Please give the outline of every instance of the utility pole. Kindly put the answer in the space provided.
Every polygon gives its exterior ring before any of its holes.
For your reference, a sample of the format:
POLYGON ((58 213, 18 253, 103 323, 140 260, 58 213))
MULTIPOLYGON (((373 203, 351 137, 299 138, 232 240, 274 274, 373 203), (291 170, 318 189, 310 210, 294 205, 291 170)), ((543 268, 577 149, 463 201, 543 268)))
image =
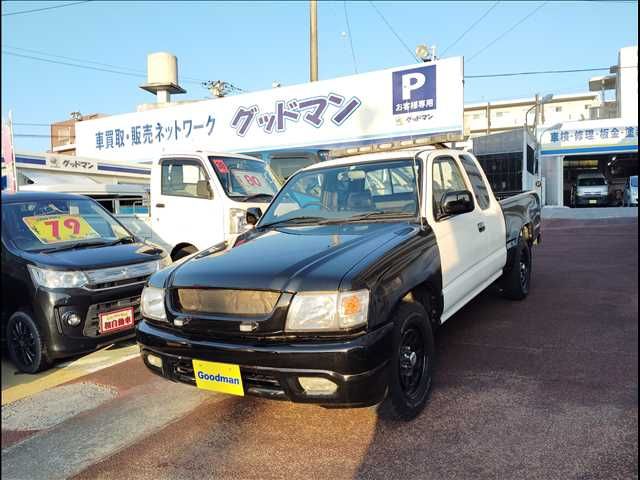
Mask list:
POLYGON ((318 51, 317 18, 317 0, 310 0, 310 81, 318 81, 318 51))

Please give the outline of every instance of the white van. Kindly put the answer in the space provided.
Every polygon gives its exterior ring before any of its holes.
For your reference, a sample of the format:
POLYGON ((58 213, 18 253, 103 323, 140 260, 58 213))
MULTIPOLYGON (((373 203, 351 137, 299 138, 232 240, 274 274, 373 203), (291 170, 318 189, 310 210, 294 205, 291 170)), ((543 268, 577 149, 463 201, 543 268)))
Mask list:
POLYGON ((251 207, 258 207, 264 210, 280 187, 279 181, 264 161, 245 155, 197 151, 193 153, 164 154, 152 163, 151 176, 151 225, 154 235, 154 241, 168 250, 173 261, 226 240, 231 246, 237 236, 247 228, 246 210, 251 207))

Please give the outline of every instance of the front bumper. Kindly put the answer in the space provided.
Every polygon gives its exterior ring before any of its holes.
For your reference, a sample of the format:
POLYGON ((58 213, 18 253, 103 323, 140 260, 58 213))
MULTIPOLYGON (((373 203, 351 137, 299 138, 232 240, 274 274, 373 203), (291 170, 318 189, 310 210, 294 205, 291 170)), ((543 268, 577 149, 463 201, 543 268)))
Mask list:
POLYGON ((47 353, 50 359, 54 359, 86 353, 121 340, 129 339, 135 336, 134 328, 103 334, 99 332, 99 314, 130 307, 134 310, 134 323, 140 322, 140 296, 143 286, 139 284, 97 291, 79 289, 59 290, 39 289, 35 296, 37 319, 46 334, 47 353), (78 326, 73 327, 63 322, 63 315, 67 312, 73 312, 78 314, 82 320, 78 326))
POLYGON ((575 202, 576 206, 609 206, 609 200, 608 196, 576 196, 575 202))
POLYGON ((158 327, 142 320, 136 328, 138 341, 143 359, 148 368, 155 373, 173 381, 195 385, 192 361, 194 359, 239 365, 245 394, 304 403, 312 403, 338 407, 361 407, 375 405, 384 399, 387 387, 387 371, 391 354, 391 324, 355 338, 342 341, 333 340, 292 343, 263 343, 247 341, 243 343, 193 338, 158 327), (307 394, 298 381, 299 376, 327 378, 339 386, 334 394, 321 396, 307 394), (146 359, 149 352, 161 357, 163 362, 162 369, 150 365, 146 359))

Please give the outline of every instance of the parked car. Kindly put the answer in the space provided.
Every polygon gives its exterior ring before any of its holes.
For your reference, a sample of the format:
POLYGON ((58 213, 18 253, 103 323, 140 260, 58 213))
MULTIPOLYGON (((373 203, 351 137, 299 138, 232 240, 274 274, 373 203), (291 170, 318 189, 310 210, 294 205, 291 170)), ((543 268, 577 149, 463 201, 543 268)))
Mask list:
POLYGON ((251 207, 266 207, 281 185, 265 162, 250 156, 197 151, 192 153, 165 154, 152 162, 151 175, 151 216, 150 221, 154 241, 167 249, 172 259, 176 260, 223 241, 231 242, 248 227, 245 222, 246 210, 251 207))
POLYGON ((171 262, 165 251, 132 235, 122 224, 94 200, 79 195, 45 192, 30 192, 6 193, 2 192, 2 329, 11 361, 23 372, 34 373, 47 367, 53 360, 91 351, 134 335, 134 324, 140 320, 139 302, 142 289, 149 276, 171 262))
POLYGON ((596 172, 594 173, 583 173, 578 175, 575 182, 571 190, 571 207, 586 206, 607 206, 609 203, 609 193, 607 180, 602 173, 596 172))
POLYGON ((301 169, 289 179, 265 212, 249 208, 248 222, 260 218, 254 228, 240 236, 231 250, 221 244, 195 254, 179 264, 152 275, 142 294, 142 319, 136 330, 144 364, 158 375, 214 391, 344 407, 368 406, 380 402, 387 394, 399 418, 412 419, 424 408, 431 389, 435 363, 434 330, 496 280, 506 298, 524 300, 530 289, 533 244, 540 238, 540 201, 536 192, 525 192, 497 201, 476 159, 470 153, 443 149, 411 153, 401 152, 367 155, 324 162, 301 169))
POLYGON ((638 206, 638 176, 636 175, 628 178, 625 185, 623 196, 623 206, 638 206))

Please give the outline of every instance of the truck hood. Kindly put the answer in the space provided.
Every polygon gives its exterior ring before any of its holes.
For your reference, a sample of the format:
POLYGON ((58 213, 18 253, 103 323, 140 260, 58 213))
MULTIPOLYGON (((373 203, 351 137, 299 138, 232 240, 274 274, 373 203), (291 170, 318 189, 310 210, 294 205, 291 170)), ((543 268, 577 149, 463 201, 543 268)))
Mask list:
MULTIPOLYGON (((247 235, 247 241, 231 249, 210 254, 197 254, 176 266, 171 274, 165 277, 170 283, 169 287, 218 288, 299 292, 304 291, 334 291, 339 289, 341 280, 348 271, 368 254, 400 236, 408 236, 416 230, 408 227, 408 222, 395 223, 345 224, 339 225, 286 227, 260 232, 256 231, 247 235)), ((152 278, 151 283, 157 283, 152 278)))
POLYGON ((25 259, 39 266, 48 267, 60 270, 89 270, 134 264, 161 259, 166 255, 164 251, 154 245, 140 242, 129 244, 122 244, 104 247, 91 247, 80 249, 48 253, 24 252, 20 253, 25 259))

